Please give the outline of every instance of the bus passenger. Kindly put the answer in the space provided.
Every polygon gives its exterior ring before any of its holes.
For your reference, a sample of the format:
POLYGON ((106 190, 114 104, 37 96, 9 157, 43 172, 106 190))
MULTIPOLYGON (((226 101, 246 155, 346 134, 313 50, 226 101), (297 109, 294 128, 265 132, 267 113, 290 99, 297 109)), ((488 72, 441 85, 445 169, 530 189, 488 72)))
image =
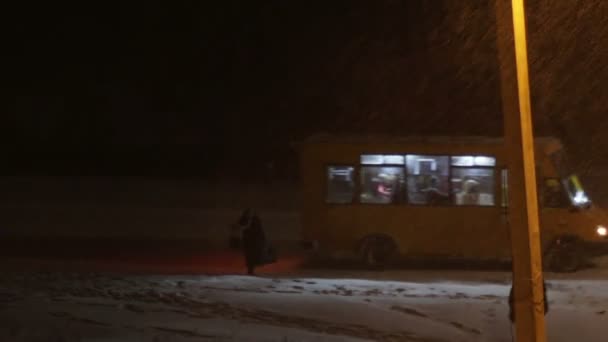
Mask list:
POLYGON ((462 204, 467 205, 475 205, 479 204, 479 196, 480 198, 479 189, 480 183, 473 179, 468 179, 463 183, 462 200, 462 204))
POLYGON ((449 200, 449 194, 441 192, 438 188, 438 181, 437 177, 433 176, 430 180, 430 184, 427 188, 422 190, 422 191, 426 193, 426 204, 437 205, 446 204, 449 200))

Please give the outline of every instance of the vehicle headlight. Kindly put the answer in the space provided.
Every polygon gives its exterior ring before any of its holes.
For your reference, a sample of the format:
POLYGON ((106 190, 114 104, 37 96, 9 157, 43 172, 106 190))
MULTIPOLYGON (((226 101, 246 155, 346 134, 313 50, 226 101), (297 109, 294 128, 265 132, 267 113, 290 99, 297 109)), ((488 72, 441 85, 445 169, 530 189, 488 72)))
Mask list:
POLYGON ((605 236, 608 234, 608 231, 606 227, 602 225, 598 225, 596 229, 596 233, 600 236, 604 237, 605 236))

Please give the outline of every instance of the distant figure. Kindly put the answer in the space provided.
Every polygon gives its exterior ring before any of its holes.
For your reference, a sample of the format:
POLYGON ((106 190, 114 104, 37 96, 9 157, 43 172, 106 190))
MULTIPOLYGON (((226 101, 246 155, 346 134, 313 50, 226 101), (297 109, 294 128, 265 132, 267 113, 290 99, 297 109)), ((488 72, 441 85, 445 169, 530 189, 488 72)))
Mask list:
MULTIPOLYGON (((512 284, 511 289, 509 295, 509 318, 511 322, 511 323, 515 323, 515 318, 514 297, 514 287, 512 284)), ((543 288, 544 308, 544 312, 545 316, 548 311, 549 311, 547 295, 546 294, 546 284, 544 280, 543 281, 543 288)))
POLYGON ((254 275, 255 267, 266 263, 267 246, 265 233, 262 226, 261 220, 255 212, 251 217, 249 224, 243 231, 242 238, 243 248, 247 269, 247 273, 250 275, 254 275))
POLYGON ((231 226, 229 242, 230 247, 234 249, 242 248, 242 232, 250 223, 252 212, 252 210, 248 208, 249 209, 245 209, 237 221, 233 224, 231 226))
POLYGON ((438 181, 437 177, 433 176, 430 180, 428 187, 422 190, 426 195, 426 203, 433 205, 443 205, 449 203, 449 194, 441 192, 438 188, 438 181))

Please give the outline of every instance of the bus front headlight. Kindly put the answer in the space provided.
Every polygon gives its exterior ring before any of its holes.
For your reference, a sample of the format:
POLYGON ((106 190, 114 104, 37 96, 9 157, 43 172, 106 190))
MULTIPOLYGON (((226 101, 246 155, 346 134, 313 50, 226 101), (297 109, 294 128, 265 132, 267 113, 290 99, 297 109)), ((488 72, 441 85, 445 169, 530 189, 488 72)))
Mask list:
POLYGON ((598 225, 596 229, 596 233, 600 236, 605 237, 608 233, 608 231, 606 227, 602 225, 598 225))

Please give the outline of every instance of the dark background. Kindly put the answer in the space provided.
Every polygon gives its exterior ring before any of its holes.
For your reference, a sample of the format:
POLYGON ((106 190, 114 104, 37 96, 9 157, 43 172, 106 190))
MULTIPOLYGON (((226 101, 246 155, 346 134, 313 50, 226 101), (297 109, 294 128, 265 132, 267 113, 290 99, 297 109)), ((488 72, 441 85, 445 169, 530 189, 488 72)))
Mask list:
MULTIPOLYGON (((297 174, 297 158, 289 143, 318 132, 453 135, 501 135, 502 123, 496 44, 494 4, 490 1, 430 0, 393 0, 275 1, 203 1, 83 4, 14 4, 3 11, 2 115, 0 122, 2 173, 6 175, 111 176, 146 176, 180 178, 262 177, 273 160, 275 178, 288 178, 297 174)), ((604 166, 608 150, 605 81, 608 77, 608 24, 608 4, 603 1, 569 1, 529 0, 528 5, 529 47, 535 129, 539 135, 554 134, 563 140, 582 174, 604 166)))

